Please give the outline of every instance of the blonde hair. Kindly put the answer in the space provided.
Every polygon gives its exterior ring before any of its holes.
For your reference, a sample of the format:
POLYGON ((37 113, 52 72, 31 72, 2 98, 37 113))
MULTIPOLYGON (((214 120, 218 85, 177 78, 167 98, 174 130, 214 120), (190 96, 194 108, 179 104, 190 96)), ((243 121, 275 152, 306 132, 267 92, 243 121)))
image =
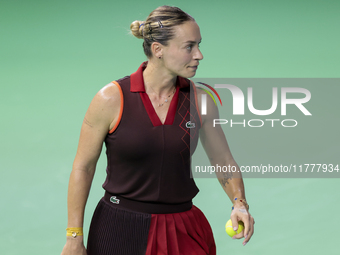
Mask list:
POLYGON ((158 42, 166 46, 169 40, 171 40, 174 36, 174 26, 180 25, 187 21, 195 21, 193 17, 188 14, 177 7, 165 6, 161 6, 152 11, 145 21, 139 21, 137 20, 131 23, 130 27, 131 33, 135 36, 140 39, 144 39, 143 46, 144 52, 147 57, 150 58, 152 57, 151 44, 154 42, 158 42))

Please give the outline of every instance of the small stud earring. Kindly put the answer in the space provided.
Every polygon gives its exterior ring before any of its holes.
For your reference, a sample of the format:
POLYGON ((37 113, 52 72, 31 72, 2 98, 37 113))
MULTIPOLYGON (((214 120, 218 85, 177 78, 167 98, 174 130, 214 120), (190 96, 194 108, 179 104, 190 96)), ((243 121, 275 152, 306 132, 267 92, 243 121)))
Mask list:
POLYGON ((159 56, 159 60, 160 59, 163 57, 159 56))

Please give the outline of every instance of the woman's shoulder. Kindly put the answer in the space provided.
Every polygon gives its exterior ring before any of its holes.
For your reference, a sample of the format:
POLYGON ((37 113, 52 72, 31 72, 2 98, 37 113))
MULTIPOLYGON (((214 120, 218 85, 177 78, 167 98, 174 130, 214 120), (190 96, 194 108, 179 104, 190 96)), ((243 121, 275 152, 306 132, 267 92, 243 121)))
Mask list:
POLYGON ((119 114, 121 102, 121 92, 119 87, 114 82, 110 82, 99 90, 96 94, 92 100, 88 110, 88 114, 92 116, 94 122, 99 122, 112 123, 116 119, 119 114))
POLYGON ((121 98, 120 99, 121 93, 121 89, 118 83, 114 82, 110 82, 99 90, 95 96, 94 99, 95 100, 102 105, 113 106, 117 104, 119 105, 121 98))

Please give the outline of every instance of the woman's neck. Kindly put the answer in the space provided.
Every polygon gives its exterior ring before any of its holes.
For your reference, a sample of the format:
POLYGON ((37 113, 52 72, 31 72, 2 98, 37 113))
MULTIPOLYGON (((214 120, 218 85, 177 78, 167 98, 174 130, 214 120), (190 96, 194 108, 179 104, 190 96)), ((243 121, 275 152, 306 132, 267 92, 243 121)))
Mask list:
POLYGON ((145 91, 148 93, 154 93, 159 97, 161 97, 167 95, 172 92, 176 84, 177 76, 173 76, 167 72, 165 68, 161 66, 156 64, 149 60, 148 64, 143 73, 144 84, 145 86, 145 91))

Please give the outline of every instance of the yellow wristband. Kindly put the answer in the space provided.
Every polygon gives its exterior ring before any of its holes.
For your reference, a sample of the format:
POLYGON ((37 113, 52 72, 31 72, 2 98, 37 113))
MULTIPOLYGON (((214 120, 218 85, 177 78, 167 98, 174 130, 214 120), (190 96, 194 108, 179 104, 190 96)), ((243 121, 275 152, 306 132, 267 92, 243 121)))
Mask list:
POLYGON ((67 228, 66 231, 67 231, 66 236, 73 236, 71 237, 76 238, 78 236, 83 236, 83 228, 78 227, 76 228, 67 228))

